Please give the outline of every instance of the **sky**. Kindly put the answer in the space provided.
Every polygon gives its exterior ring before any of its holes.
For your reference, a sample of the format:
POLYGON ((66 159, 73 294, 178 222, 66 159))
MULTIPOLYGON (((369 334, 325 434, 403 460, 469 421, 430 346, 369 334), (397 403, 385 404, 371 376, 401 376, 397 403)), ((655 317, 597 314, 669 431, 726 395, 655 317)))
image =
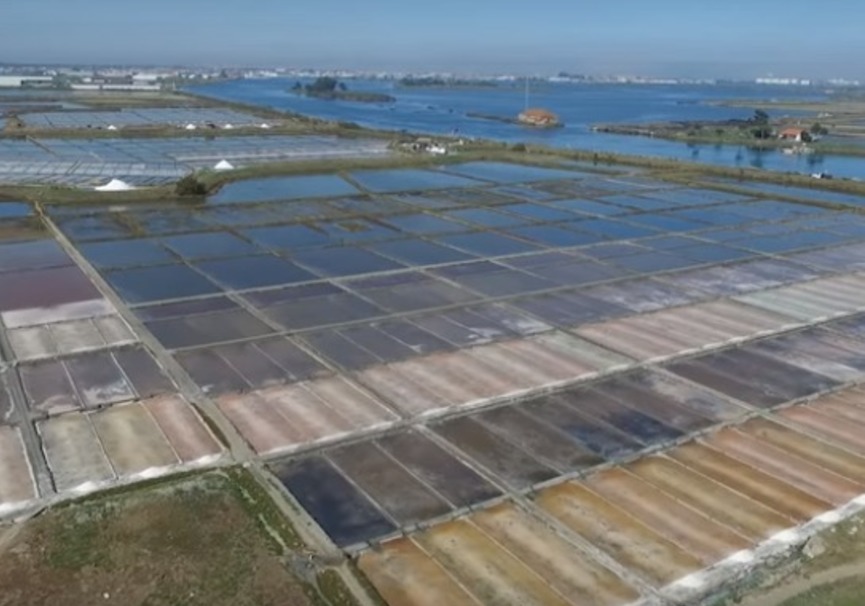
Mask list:
POLYGON ((865 78, 864 1, 855 0, 541 0, 245 0, 0 0, 0 63, 160 64, 214 66, 274 66, 403 71, 445 71, 463 73, 553 74, 559 72, 694 77, 749 78, 766 75, 823 78, 865 78))

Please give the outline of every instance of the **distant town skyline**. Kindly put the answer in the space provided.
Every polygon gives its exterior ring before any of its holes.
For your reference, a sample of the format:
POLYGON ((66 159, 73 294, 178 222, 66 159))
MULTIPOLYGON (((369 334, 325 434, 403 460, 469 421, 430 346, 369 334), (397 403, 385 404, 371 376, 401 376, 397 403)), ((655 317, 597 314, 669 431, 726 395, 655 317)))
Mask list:
POLYGON ((392 0, 372 0, 361 4, 346 0, 225 2, 221 0, 153 1, 134 3, 100 0, 32 0, 4 4, 0 21, 0 61, 24 63, 165 64, 245 66, 264 65, 364 70, 534 73, 577 72, 592 74, 641 74, 662 77, 754 78, 771 74, 782 77, 863 79, 865 68, 858 59, 865 54, 865 37, 860 35, 865 6, 845 0, 825 0, 818 5, 800 0, 730 0, 711 4, 689 0, 612 0, 607 2, 559 0, 531 3, 508 0, 444 0, 423 4, 392 0))

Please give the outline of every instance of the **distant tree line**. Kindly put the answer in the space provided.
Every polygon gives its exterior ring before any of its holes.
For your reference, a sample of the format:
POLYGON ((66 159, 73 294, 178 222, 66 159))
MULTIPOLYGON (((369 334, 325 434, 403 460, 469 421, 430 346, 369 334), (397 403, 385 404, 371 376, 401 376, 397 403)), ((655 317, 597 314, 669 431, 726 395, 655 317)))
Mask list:
POLYGON ((339 81, 335 78, 327 76, 317 78, 314 82, 305 85, 298 81, 293 86, 291 90, 295 93, 322 99, 350 101, 372 103, 389 103, 397 101, 394 97, 380 93, 360 91, 350 91, 345 83, 339 81))
POLYGON ((295 83, 292 90, 305 92, 311 95, 321 95, 333 93, 338 89, 343 92, 348 90, 346 85, 340 82, 335 78, 326 76, 317 78, 314 82, 304 85, 299 81, 295 83))
POLYGON ((494 88, 498 86, 496 82, 490 80, 470 79, 450 79, 434 76, 428 77, 407 77, 400 80, 399 85, 406 87, 479 87, 494 88))

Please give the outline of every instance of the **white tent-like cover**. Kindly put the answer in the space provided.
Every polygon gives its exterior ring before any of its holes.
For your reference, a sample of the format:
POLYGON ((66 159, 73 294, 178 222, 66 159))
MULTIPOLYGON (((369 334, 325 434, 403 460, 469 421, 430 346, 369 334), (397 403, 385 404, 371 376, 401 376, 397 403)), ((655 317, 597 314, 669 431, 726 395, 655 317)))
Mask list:
POLYGON ((134 187, 127 183, 119 179, 112 179, 110 182, 104 185, 95 187, 96 191, 106 192, 123 191, 127 191, 135 189, 134 187))
POLYGON ((220 171, 224 171, 233 170, 235 167, 231 163, 224 159, 223 159, 214 166, 214 170, 220 171))

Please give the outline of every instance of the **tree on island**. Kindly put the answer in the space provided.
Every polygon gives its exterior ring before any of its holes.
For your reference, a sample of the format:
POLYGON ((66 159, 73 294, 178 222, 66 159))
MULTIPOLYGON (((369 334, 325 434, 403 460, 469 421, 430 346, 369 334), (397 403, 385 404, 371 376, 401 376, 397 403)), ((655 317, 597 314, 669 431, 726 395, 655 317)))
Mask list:
POLYGON ((304 86, 299 81, 294 84, 291 90, 295 93, 319 99, 374 103, 393 103, 396 99, 386 94, 364 91, 349 91, 348 86, 343 82, 339 82, 335 77, 323 76, 304 86))
POLYGON ((771 128, 767 125, 760 125, 752 129, 753 136, 757 139, 769 139, 773 137, 773 132, 771 128))
POLYGON ((334 93, 338 86, 340 91, 346 91, 348 87, 343 83, 339 83, 335 78, 329 77, 320 77, 310 84, 303 85, 300 81, 296 81, 291 90, 297 92, 303 92, 314 95, 326 95, 334 93))
POLYGON ((810 129, 811 134, 818 136, 824 136, 829 134, 829 130, 818 122, 816 122, 810 129))
POLYGON ((754 124, 761 125, 768 125, 770 117, 768 113, 760 109, 756 109, 751 120, 754 124))
MULTIPOLYGON (((339 84, 336 78, 324 76, 318 78, 312 83, 305 86, 306 91, 309 93, 333 93, 339 84)), ((346 90, 343 85, 340 90, 346 90)))
POLYGON ((767 112, 761 109, 757 109, 750 121, 754 126, 752 133, 756 139, 767 139, 771 138, 773 133, 769 122, 770 118, 767 112))

